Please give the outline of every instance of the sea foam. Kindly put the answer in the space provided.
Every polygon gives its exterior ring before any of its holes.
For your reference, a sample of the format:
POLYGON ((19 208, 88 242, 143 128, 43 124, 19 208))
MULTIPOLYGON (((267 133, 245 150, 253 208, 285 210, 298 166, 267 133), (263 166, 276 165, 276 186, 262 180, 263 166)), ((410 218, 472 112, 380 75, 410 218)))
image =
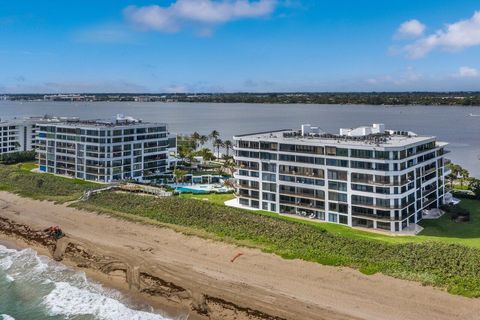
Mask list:
POLYGON ((90 291, 86 289, 81 289, 64 282, 55 283, 55 287, 44 299, 44 304, 49 311, 50 315, 54 316, 61 315, 69 317, 80 315, 93 315, 96 319, 129 320, 163 320, 167 319, 160 315, 147 312, 134 310, 129 308, 119 301, 98 293, 90 291))
MULTIPOLYGON (((0 246, 0 270, 5 273, 6 281, 12 283, 14 280, 17 284, 15 294, 20 293, 29 297, 28 301, 32 302, 31 297, 38 296, 38 306, 48 315, 66 319, 76 318, 78 316, 85 316, 89 318, 101 320, 168 320, 159 314, 133 309, 127 305, 121 293, 117 291, 105 288, 99 284, 88 280, 85 273, 69 268, 46 257, 37 255, 36 251, 30 249, 20 250, 13 250, 0 246)), ((0 316, 0 320, 13 320, 11 316, 5 314, 0 316)))

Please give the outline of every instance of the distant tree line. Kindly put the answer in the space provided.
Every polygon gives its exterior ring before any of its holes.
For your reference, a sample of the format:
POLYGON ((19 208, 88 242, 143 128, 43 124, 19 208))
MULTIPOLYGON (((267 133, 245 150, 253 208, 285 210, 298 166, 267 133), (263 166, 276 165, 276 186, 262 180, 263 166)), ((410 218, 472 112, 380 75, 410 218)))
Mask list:
MULTIPOLYGON (((228 103, 262 103, 295 104, 299 103, 306 104, 357 104, 380 105, 449 105, 472 106, 480 106, 480 92, 363 92, 350 92, 342 93, 336 92, 314 93, 304 93, 299 92, 295 93, 210 93, 194 94, 190 93, 180 94, 163 93, 151 94, 89 94, 89 96, 94 96, 94 100, 99 101, 134 101, 138 97, 150 97, 152 101, 185 102, 228 103)), ((37 94, 7 95, 10 100, 36 100, 43 99, 43 95, 37 94)))
POLYGON ((253 103, 304 104, 356 104, 379 105, 449 105, 480 106, 480 92, 470 93, 461 92, 451 93, 441 93, 415 92, 413 93, 293 93, 289 94, 279 93, 259 94, 249 93, 200 95, 192 96, 178 96, 176 101, 187 102, 206 102, 229 103, 253 103))

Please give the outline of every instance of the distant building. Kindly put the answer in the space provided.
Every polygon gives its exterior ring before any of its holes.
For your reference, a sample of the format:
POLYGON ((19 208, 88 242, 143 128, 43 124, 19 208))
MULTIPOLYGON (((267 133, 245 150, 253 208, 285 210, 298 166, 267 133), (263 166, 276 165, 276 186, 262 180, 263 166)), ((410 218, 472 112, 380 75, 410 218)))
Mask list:
POLYGON ((70 94, 56 94, 52 95, 44 95, 43 101, 67 101, 71 102, 90 101, 95 101, 96 97, 94 95, 90 95, 70 94))
POLYGON ((132 118, 119 115, 114 121, 92 121, 70 120, 57 123, 39 124, 38 129, 37 151, 40 171, 63 175, 86 180, 102 182, 110 182, 131 179, 139 181, 149 180, 167 173, 167 162, 169 150, 169 135, 166 124, 143 122, 132 118))
POLYGON ((30 151, 35 148, 36 140, 36 133, 37 123, 42 123, 57 122, 61 120, 59 118, 44 116, 46 117, 34 117, 19 119, 15 119, 3 121, 0 121, 0 154, 24 151, 30 151))
POLYGON ((383 124, 374 124, 373 126, 350 129, 340 129, 340 134, 329 134, 309 125, 303 125, 301 130, 284 130, 235 136, 235 158, 238 168, 236 175, 238 204, 242 206, 270 211, 282 214, 289 214, 339 224, 398 232, 409 230, 416 231, 416 223, 422 219, 424 210, 437 208, 444 203, 446 169, 444 156, 447 143, 439 142, 432 136, 420 136, 411 132, 386 130, 383 124))

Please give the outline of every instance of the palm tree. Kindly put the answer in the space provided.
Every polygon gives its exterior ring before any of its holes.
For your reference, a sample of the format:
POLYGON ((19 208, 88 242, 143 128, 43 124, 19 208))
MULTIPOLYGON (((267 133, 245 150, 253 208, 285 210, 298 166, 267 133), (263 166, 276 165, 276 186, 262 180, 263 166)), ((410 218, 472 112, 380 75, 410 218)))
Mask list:
POLYGON ((213 145, 214 148, 217 148, 217 160, 220 156, 220 148, 221 148, 224 146, 224 142, 220 139, 218 138, 214 140, 213 145))
POLYGON ((173 173, 175 177, 175 181, 178 183, 182 180, 187 173, 185 170, 177 169, 175 169, 173 173))
POLYGON ((457 179, 458 179, 460 174, 461 174, 462 168, 461 166, 453 163, 450 163, 446 166, 451 170, 451 174, 448 177, 449 181, 450 179, 450 185, 452 189, 453 187, 453 185, 457 179))
POLYGON ((201 136, 198 132, 194 132, 191 136, 191 140, 192 140, 194 147, 195 152, 198 147, 199 141, 200 143, 201 136))
POLYGON ((222 168, 230 173, 230 175, 233 175, 236 170, 236 164, 233 160, 229 159, 223 163, 222 168))
POLYGON ((469 171, 463 168, 462 168, 460 172, 461 176, 462 177, 460 181, 461 187, 463 187, 464 181, 464 180, 468 180, 469 178, 469 171))
POLYGON ((217 140, 219 138, 220 134, 217 130, 213 130, 209 135, 210 140, 212 140, 212 142, 216 142, 214 141, 217 140))
POLYGON ((202 148, 196 153, 198 156, 202 156, 205 161, 211 161, 215 159, 215 155, 212 153, 210 149, 206 148, 202 148))
POLYGON ((228 158, 229 156, 229 151, 232 149, 233 145, 232 141, 231 140, 228 140, 224 141, 224 146, 226 150, 226 154, 228 158))
POLYGON ((205 135, 201 135, 199 139, 199 142, 201 145, 202 146, 206 145, 204 144, 207 143, 209 139, 208 136, 205 135))

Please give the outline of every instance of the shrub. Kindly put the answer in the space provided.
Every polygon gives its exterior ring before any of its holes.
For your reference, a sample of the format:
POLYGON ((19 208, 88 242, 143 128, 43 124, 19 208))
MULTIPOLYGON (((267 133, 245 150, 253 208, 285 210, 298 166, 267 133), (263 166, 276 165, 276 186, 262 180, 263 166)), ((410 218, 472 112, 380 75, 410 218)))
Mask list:
POLYGON ((0 163, 3 164, 14 164, 23 162, 34 161, 35 159, 35 155, 36 155, 35 151, 21 151, 17 152, 0 154, 0 163))
POLYGON ((470 221, 470 212, 466 209, 459 206, 451 205, 442 205, 441 208, 443 210, 450 214, 450 219, 459 222, 465 222, 470 221))

